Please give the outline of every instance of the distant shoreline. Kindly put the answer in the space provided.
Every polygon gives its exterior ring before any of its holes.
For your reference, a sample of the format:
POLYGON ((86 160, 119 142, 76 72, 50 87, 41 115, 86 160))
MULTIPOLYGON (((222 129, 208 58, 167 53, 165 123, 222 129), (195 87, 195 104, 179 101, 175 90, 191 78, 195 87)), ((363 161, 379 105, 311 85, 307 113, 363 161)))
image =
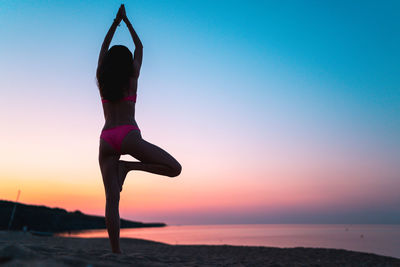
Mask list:
MULTIPOLYGON (((16 205, 14 217, 12 221, 10 230, 22 230, 55 233, 59 233, 64 232, 102 229, 106 229, 105 218, 101 216, 88 215, 83 213, 78 210, 73 212, 69 212, 64 209, 58 208, 52 208, 44 206, 32 205, 8 201, 0 200, 0 230, 7 230, 9 225, 10 219, 14 206, 16 205)), ((132 228, 155 227, 163 227, 167 224, 158 222, 152 223, 146 223, 121 219, 121 228, 132 228)))

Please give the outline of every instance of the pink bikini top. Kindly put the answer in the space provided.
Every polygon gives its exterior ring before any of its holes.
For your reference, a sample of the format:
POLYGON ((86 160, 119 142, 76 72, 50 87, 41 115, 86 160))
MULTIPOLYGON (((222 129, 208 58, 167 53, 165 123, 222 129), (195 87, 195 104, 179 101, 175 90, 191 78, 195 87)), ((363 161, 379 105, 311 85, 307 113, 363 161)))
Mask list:
MULTIPOLYGON (((128 96, 121 99, 120 101, 132 101, 132 102, 136 103, 136 102, 137 95, 136 94, 134 95, 128 96)), ((106 99, 102 99, 102 103, 109 103, 110 101, 106 99)))

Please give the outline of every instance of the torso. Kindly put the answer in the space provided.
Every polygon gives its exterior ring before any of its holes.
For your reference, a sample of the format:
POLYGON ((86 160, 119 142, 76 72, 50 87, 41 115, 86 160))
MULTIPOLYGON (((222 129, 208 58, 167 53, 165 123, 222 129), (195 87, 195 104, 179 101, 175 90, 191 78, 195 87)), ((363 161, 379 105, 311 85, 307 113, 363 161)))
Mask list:
MULTIPOLYGON (((105 120, 105 124, 104 125, 103 130, 116 127, 116 126, 130 124, 138 126, 135 120, 135 102, 131 101, 118 101, 116 102, 111 102, 103 103, 103 108, 105 120)), ((137 78, 132 77, 130 81, 129 87, 127 91, 125 96, 136 95, 137 91, 137 78)))

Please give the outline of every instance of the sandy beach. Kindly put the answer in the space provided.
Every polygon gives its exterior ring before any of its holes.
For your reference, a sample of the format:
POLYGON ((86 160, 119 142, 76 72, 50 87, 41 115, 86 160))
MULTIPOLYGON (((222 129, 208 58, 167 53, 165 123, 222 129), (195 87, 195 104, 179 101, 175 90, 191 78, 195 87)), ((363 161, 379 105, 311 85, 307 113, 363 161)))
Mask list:
POLYGON ((0 236, 0 265, 5 266, 110 266, 400 266, 400 259, 391 258, 372 254, 333 249, 299 248, 247 247, 242 246, 206 245, 170 245, 146 240, 122 238, 121 243, 124 254, 118 255, 110 253, 108 239, 102 238, 91 238, 45 237, 31 235, 29 233, 1 231, 0 236))

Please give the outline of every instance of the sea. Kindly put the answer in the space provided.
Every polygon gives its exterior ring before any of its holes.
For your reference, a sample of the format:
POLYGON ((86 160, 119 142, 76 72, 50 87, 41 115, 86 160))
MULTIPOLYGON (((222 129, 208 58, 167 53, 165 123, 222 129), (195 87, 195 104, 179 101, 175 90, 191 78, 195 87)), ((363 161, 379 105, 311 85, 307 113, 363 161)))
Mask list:
MULTIPOLYGON (((133 228, 121 229, 121 237, 145 239, 171 244, 194 244, 256 246, 278 247, 282 248, 301 247, 330 248, 350 250, 400 258, 400 225, 386 225, 374 224, 370 225, 358 224, 239 224, 231 225, 173 225, 164 227, 148 228, 133 228)), ((88 231, 74 232, 62 234, 63 236, 89 238, 98 237, 107 237, 107 230, 90 230, 88 231)))

